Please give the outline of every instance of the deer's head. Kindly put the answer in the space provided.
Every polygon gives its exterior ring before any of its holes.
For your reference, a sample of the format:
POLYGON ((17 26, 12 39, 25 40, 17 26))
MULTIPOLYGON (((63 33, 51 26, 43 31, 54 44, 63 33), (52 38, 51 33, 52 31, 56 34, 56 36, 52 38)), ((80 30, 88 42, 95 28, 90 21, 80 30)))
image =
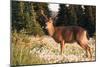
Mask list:
POLYGON ((51 29, 53 26, 53 22, 51 18, 49 18, 49 19, 46 23, 46 29, 51 29))
POLYGON ((53 21, 51 17, 49 18, 45 15, 43 10, 41 10, 41 13, 44 18, 45 18, 46 22, 45 24, 46 24, 45 30, 46 29, 50 35, 51 36, 52 36, 54 32, 54 28, 53 21))

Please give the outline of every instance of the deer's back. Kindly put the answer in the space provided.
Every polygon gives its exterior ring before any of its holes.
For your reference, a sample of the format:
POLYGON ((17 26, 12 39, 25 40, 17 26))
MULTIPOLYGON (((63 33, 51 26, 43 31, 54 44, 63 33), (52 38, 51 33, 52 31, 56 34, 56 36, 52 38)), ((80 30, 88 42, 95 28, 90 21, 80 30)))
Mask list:
POLYGON ((55 32, 53 37, 56 42, 62 42, 60 41, 65 40, 65 42, 73 42, 77 40, 77 36, 82 36, 83 32, 85 31, 82 27, 76 26, 64 26, 62 27, 55 27, 55 32))

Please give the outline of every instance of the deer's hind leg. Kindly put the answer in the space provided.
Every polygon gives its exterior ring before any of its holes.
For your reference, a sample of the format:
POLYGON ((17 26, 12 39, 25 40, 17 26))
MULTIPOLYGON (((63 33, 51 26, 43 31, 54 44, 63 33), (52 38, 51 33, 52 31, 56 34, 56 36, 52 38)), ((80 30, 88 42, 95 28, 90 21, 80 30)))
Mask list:
POLYGON ((92 58, 91 50, 89 46, 87 45, 89 44, 86 44, 79 42, 79 45, 86 51, 86 55, 88 58, 92 58))
POLYGON ((92 58, 91 50, 89 46, 88 45, 88 40, 86 34, 86 32, 83 32, 83 35, 81 32, 80 37, 78 34, 77 39, 77 41, 82 48, 86 51, 86 55, 88 58, 92 58))

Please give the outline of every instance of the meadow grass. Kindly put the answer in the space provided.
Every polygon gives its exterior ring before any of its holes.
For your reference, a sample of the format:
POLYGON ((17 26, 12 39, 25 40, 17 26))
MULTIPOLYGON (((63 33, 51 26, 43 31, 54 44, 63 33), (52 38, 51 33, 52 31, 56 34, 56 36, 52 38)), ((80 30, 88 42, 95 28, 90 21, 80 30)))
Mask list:
MULTIPOLYGON (((66 43, 65 45, 64 52, 63 50, 64 55, 61 55, 60 52, 60 44, 56 43, 51 37, 47 36, 41 36, 43 37, 29 35, 22 33, 13 32, 11 36, 11 64, 12 66, 21 65, 30 65, 45 64, 59 63, 72 62, 88 61, 89 61, 85 56, 85 52, 76 42, 74 43, 66 43)), ((92 50, 92 53, 93 57, 91 61, 94 61, 95 59, 95 39, 92 39, 88 42, 90 43, 89 46, 91 46, 92 50)))
POLYGON ((34 43, 32 44, 30 44, 29 36, 24 34, 18 33, 14 32, 16 33, 12 33, 11 40, 11 65, 15 66, 18 65, 25 65, 38 64, 42 64, 46 63, 43 59, 39 58, 40 57, 36 54, 31 54, 30 51, 32 48, 36 48, 34 47, 38 45, 34 43), (31 46, 31 47, 30 48, 30 46, 31 46))

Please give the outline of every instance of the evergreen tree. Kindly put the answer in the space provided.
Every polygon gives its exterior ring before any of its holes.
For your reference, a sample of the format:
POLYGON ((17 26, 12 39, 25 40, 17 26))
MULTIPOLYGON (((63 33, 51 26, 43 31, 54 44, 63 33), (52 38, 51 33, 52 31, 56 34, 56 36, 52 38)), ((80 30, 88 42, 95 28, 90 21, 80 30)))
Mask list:
POLYGON ((34 11, 34 7, 33 2, 29 2, 17 1, 11 1, 13 2, 12 5, 13 6, 15 7, 12 7, 12 30, 15 29, 18 31, 21 31, 23 28, 27 33, 31 33, 35 35, 43 35, 44 33, 38 21, 37 20, 38 16, 37 18, 38 14, 34 11), (15 5, 16 3, 16 7, 15 5))
POLYGON ((77 19, 77 25, 80 25, 80 21, 81 23, 83 21, 84 9, 85 8, 81 8, 84 6, 80 5, 75 5, 75 11, 77 19))
POLYGON ((25 26, 26 28, 25 29, 27 33, 37 35, 43 35, 44 34, 42 28, 41 29, 39 22, 35 19, 37 19, 37 15, 35 11, 34 10, 34 5, 33 4, 35 3, 31 2, 24 2, 25 5, 24 14, 23 13, 25 26))
MULTIPOLYGON (((93 13, 92 7, 94 6, 84 6, 85 10, 84 8, 84 13, 81 18, 80 23, 79 25, 86 29, 90 37, 92 37, 94 35, 95 29, 95 25, 94 21, 95 23, 93 13)), ((95 13, 94 12, 94 14, 95 14, 95 13)))
POLYGON ((60 4, 59 7, 60 7, 59 10, 57 17, 56 24, 54 25, 59 26, 63 26, 68 24, 68 17, 67 8, 65 4, 60 4))
POLYGON ((39 23, 41 27, 42 29, 43 27, 43 32, 44 30, 45 34, 47 34, 47 29, 46 31, 44 27, 46 26, 45 22, 46 23, 45 19, 41 14, 41 10, 43 10, 45 14, 46 16, 47 14, 48 19, 51 15, 51 12, 48 7, 48 4, 46 3, 34 3, 33 6, 34 4, 34 9, 37 15, 37 19, 36 19, 39 23))
POLYGON ((92 7, 94 6, 85 6, 85 16, 87 23, 87 29, 90 36, 93 36, 95 31, 95 23, 93 15, 93 12, 92 7))
POLYGON ((92 6, 92 13, 93 19, 94 21, 93 20, 94 23, 92 24, 96 25, 96 6, 92 6))
POLYGON ((68 9, 69 21, 68 25, 77 25, 77 19, 76 10, 75 9, 76 5, 69 5, 68 9))
POLYGON ((24 4, 23 2, 16 1, 12 1, 12 16, 11 14, 12 20, 12 29, 17 29, 15 30, 19 31, 23 28, 25 27, 24 24, 24 15, 23 17, 24 4))

